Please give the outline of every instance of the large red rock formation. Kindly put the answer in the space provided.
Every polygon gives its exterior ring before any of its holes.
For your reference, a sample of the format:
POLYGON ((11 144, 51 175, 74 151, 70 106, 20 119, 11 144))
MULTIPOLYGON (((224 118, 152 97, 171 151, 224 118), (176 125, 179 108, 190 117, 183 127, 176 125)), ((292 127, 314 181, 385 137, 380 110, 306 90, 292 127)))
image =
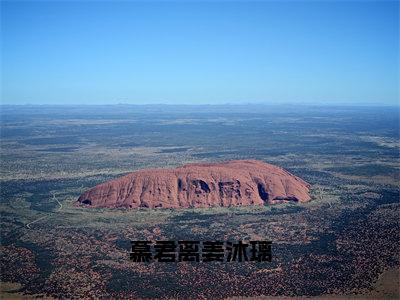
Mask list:
POLYGON ((146 169, 137 171, 111 181, 100 184, 87 191, 79 197, 78 202, 85 205, 95 207, 119 207, 136 208, 140 207, 157 208, 177 208, 223 206, 258 205, 270 204, 285 201, 305 202, 310 200, 309 191, 309 184, 279 167, 256 160, 238 160, 219 163, 190 164, 174 169, 146 169))

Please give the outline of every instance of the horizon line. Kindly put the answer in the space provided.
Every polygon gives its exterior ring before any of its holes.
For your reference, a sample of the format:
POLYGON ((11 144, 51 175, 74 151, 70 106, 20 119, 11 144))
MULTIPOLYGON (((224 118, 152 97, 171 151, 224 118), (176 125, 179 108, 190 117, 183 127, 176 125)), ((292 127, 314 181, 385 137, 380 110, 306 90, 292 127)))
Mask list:
POLYGON ((94 103, 86 104, 73 104, 63 103, 59 104, 37 103, 11 104, 7 103, 0 103, 0 107, 11 106, 25 107, 32 106, 66 107, 79 106, 122 106, 216 106, 282 106, 292 105, 301 106, 330 106, 363 107, 400 107, 400 101, 397 103, 347 103, 343 102, 337 103, 297 103, 293 102, 277 103, 264 103, 253 102, 231 103, 188 103, 112 103, 92 104, 94 103))

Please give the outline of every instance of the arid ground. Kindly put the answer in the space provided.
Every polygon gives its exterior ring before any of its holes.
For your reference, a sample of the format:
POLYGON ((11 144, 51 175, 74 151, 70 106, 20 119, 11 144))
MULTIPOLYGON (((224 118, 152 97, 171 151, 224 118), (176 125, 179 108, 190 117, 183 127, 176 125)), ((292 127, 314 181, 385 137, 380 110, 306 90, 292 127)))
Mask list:
POLYGON ((213 299, 253 297, 257 299, 293 299, 302 299, 309 296, 325 299, 395 299, 399 297, 400 236, 399 171, 399 110, 393 107, 237 106, 118 106, 2 106, 1 111, 1 289, 3 298, 26 298, 42 296, 46 298, 90 298, 213 299), (74 204, 81 193, 97 184, 139 169, 161 167, 175 167, 192 162, 215 162, 232 159, 257 159, 283 167, 311 184, 312 201, 305 203, 292 203, 255 207, 238 207, 195 209, 99 209, 78 207, 74 204), (194 263, 136 263, 129 260, 130 240, 272 240, 273 262, 194 263))

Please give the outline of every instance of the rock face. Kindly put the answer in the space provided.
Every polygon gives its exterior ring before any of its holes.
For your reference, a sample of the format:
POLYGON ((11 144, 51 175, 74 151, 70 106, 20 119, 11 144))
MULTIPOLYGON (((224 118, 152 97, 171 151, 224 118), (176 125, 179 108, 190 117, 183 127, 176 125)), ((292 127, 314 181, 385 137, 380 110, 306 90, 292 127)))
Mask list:
POLYGON ((114 180, 103 183, 87 191, 79 197, 78 201, 81 205, 96 207, 116 207, 137 208, 141 207, 154 208, 178 208, 224 206, 259 205, 270 204, 288 201, 305 202, 310 200, 309 191, 309 184, 279 167, 256 160, 238 160, 211 164, 190 164, 174 169, 147 169, 134 172, 114 180))

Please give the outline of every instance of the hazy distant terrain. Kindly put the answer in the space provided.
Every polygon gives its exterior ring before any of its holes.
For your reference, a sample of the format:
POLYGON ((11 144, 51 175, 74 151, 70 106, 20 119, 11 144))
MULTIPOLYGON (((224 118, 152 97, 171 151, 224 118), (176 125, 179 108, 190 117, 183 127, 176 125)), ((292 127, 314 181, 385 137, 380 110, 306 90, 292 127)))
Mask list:
POLYGON ((399 265, 400 215, 399 195, 400 181, 399 107, 238 106, 120 106, 1 106, 1 280, 14 288, 14 292, 32 294, 46 294, 53 297, 70 297, 171 298, 205 297, 214 299, 239 296, 316 296, 328 294, 368 294, 384 298, 396 297, 399 265), (231 159, 258 159, 283 167, 312 184, 313 201, 307 203, 257 207, 171 210, 128 210, 86 209, 72 206, 79 195, 94 185, 138 169, 152 167, 174 167, 191 162, 211 162, 231 159), (141 264, 128 261, 129 241, 136 239, 158 240, 177 239, 209 240, 268 239, 273 240, 273 259, 271 263, 213 263, 141 264))

